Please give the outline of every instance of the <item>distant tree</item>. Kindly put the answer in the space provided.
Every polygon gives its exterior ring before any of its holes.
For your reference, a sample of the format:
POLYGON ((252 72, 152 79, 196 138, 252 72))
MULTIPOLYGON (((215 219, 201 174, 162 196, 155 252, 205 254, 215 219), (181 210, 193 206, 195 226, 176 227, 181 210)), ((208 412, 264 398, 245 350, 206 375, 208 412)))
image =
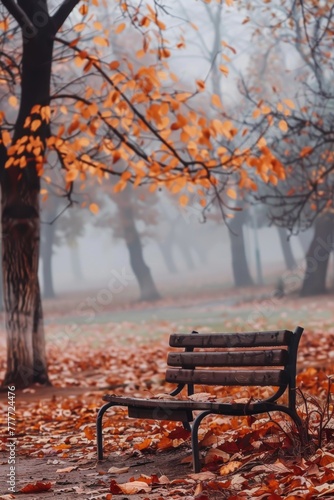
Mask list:
POLYGON ((317 217, 314 224, 314 235, 306 255, 306 270, 300 294, 303 296, 308 296, 318 294, 323 294, 327 292, 326 281, 330 254, 333 249, 334 235, 334 213, 326 213, 317 217))
POLYGON ((297 267, 296 261, 291 248, 290 241, 288 237, 288 233, 285 228, 279 227, 278 225, 277 229, 280 241, 284 259, 286 267, 289 271, 297 267))
POLYGON ((232 261, 232 266, 235 286, 250 286, 254 284, 253 280, 250 273, 247 261, 243 231, 243 229, 245 214, 241 213, 237 213, 231 221, 230 226, 230 241, 232 261))
POLYGON ((156 223, 155 218, 156 214, 149 199, 154 200, 154 195, 148 196, 147 190, 139 188, 136 194, 129 184, 124 190, 119 193, 115 194, 108 192, 109 197, 117 208, 116 212, 112 212, 107 207, 98 223, 101 226, 112 229, 113 237, 114 238, 123 240, 128 250, 130 264, 138 283, 140 291, 140 300, 147 301, 159 300, 160 296, 153 279, 150 268, 145 261, 143 247, 143 241, 146 235, 147 229, 153 222, 156 223), (141 221, 144 225, 144 230, 138 230, 138 224, 141 221))
POLYGON ((56 197, 50 197, 46 206, 43 206, 42 216, 44 219, 41 228, 41 253, 42 265, 43 287, 43 296, 46 298, 54 298, 55 296, 52 271, 52 259, 55 240, 56 224, 57 211, 59 206, 60 199, 56 197))

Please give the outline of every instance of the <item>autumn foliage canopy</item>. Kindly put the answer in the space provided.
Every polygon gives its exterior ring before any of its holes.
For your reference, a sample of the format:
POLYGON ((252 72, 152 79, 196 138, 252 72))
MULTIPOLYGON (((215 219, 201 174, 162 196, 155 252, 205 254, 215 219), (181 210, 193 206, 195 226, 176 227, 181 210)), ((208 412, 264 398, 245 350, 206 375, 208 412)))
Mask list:
MULTIPOLYGON (((48 168, 58 162, 64 175, 64 189, 67 194, 71 193, 75 180, 83 190, 89 178, 94 177, 99 183, 107 181, 110 176, 118 176, 113 191, 122 191, 129 182, 136 186, 144 182, 150 182, 152 191, 163 185, 173 193, 179 193, 180 205, 187 205, 190 192, 197 192, 202 206, 206 204, 205 195, 207 191, 219 193, 223 185, 229 198, 237 198, 235 186, 256 191, 257 178, 276 184, 285 178, 284 166, 266 144, 264 137, 250 137, 247 128, 236 124, 228 117, 220 96, 207 89, 205 79, 198 79, 186 88, 175 73, 169 69, 169 60, 185 47, 186 42, 181 33, 173 43, 167 39, 166 25, 161 19, 158 5, 142 4, 136 6, 129 2, 119 1, 107 6, 96 0, 92 4, 82 3, 57 35, 53 66, 54 74, 50 104, 33 106, 24 122, 24 133, 16 140, 12 140, 12 128, 10 119, 18 105, 19 66, 13 63, 19 42, 9 15, 4 17, 1 26, 8 50, 5 63, 2 67, 2 94, 1 131, 2 143, 7 149, 6 169, 15 166, 25 168, 28 162, 35 161, 39 176, 50 183, 48 168), (124 37, 132 39, 137 48, 125 56, 112 49, 124 37), (112 24, 104 14, 111 11, 113 19, 112 24)), ((287 125, 283 119, 275 121, 268 106, 262 104, 257 107, 256 114, 264 116, 269 126, 277 126, 285 132, 287 125)), ((237 51, 223 40, 221 46, 222 55, 228 60, 237 51)), ((221 73, 226 76, 228 69, 226 63, 218 65, 221 73)), ((97 212, 98 206, 91 202, 90 211, 97 212)), ((286 100, 280 105, 291 107, 291 100, 286 100)), ((198 29, 194 24, 189 29, 198 29)), ((44 187, 41 194, 47 194, 44 187)))

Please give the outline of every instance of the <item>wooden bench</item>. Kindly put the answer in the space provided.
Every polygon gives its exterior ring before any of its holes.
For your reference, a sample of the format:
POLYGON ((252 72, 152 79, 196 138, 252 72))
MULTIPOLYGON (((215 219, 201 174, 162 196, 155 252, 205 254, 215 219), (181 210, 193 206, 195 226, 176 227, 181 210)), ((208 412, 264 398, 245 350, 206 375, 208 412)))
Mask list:
POLYGON ((167 361, 166 382, 178 384, 170 396, 177 396, 186 386, 188 396, 194 394, 194 385, 235 386, 269 386, 274 387, 272 396, 261 400, 250 399, 246 402, 233 402, 227 403, 185 400, 131 398, 105 394, 102 399, 107 403, 99 409, 97 419, 97 440, 98 460, 103 460, 102 419, 105 411, 112 406, 124 406, 128 408, 128 417, 182 422, 185 428, 191 431, 191 437, 194 472, 200 472, 200 460, 198 438, 198 429, 203 418, 210 414, 219 414, 235 416, 243 416, 278 411, 288 414, 295 423, 302 442, 306 442, 307 438, 302 421, 296 410, 296 368, 298 344, 303 331, 302 327, 297 327, 294 332, 288 330, 238 333, 221 333, 203 334, 195 332, 188 334, 171 334, 170 339, 170 346, 174 348, 183 348, 182 352, 169 352, 167 361), (277 402, 281 397, 287 390, 287 403, 277 402), (201 412, 196 416, 192 415, 195 410, 201 412))

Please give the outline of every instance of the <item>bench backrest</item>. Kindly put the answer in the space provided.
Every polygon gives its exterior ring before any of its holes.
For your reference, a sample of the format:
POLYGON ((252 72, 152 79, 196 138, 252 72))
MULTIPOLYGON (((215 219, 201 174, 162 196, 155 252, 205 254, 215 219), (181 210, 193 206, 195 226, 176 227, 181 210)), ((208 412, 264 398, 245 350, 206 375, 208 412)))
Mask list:
MULTIPOLYGON (((285 390, 288 386, 295 390, 296 365, 298 344, 303 331, 302 327, 297 327, 294 332, 288 330, 238 333, 218 333, 202 334, 195 332, 188 334, 171 334, 170 339, 170 346, 184 348, 184 352, 169 352, 167 362, 169 367, 166 372, 166 381, 181 384, 219 385, 242 386, 277 386, 285 390), (200 351, 193 351, 199 347, 200 351)), ((189 392, 194 392, 192 387, 189 392)))

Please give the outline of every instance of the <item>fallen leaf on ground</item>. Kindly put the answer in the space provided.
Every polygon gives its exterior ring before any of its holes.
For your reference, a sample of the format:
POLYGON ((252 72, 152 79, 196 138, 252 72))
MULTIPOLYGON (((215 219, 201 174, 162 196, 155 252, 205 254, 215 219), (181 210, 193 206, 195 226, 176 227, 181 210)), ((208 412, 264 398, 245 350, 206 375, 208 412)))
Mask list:
POLYGON ((189 477, 193 479, 203 481, 213 479, 217 476, 215 474, 209 471, 205 471, 203 472, 188 474, 189 477))
POLYGON ((29 483, 19 490, 22 493, 37 493, 50 490, 52 486, 51 482, 43 483, 45 482, 38 482, 34 483, 29 483))
POLYGON ((57 469, 56 472, 59 473, 67 473, 77 469, 77 466, 69 466, 69 467, 61 469, 57 469))
POLYGON ((232 461, 222 466, 219 470, 220 475, 227 475, 235 471, 241 466, 242 466, 242 462, 238 461, 232 461))
POLYGON ((142 481, 133 481, 121 484, 118 485, 122 492, 129 495, 142 492, 147 493, 151 492, 151 486, 149 486, 146 482, 142 481))
POLYGON ((129 467, 120 467, 122 468, 114 467, 110 467, 107 472, 111 474, 120 474, 125 473, 129 471, 129 467))
POLYGON ((230 455, 224 451, 219 449, 213 448, 211 448, 207 453, 204 459, 204 463, 206 464, 219 460, 225 462, 226 462, 230 459, 230 455))

